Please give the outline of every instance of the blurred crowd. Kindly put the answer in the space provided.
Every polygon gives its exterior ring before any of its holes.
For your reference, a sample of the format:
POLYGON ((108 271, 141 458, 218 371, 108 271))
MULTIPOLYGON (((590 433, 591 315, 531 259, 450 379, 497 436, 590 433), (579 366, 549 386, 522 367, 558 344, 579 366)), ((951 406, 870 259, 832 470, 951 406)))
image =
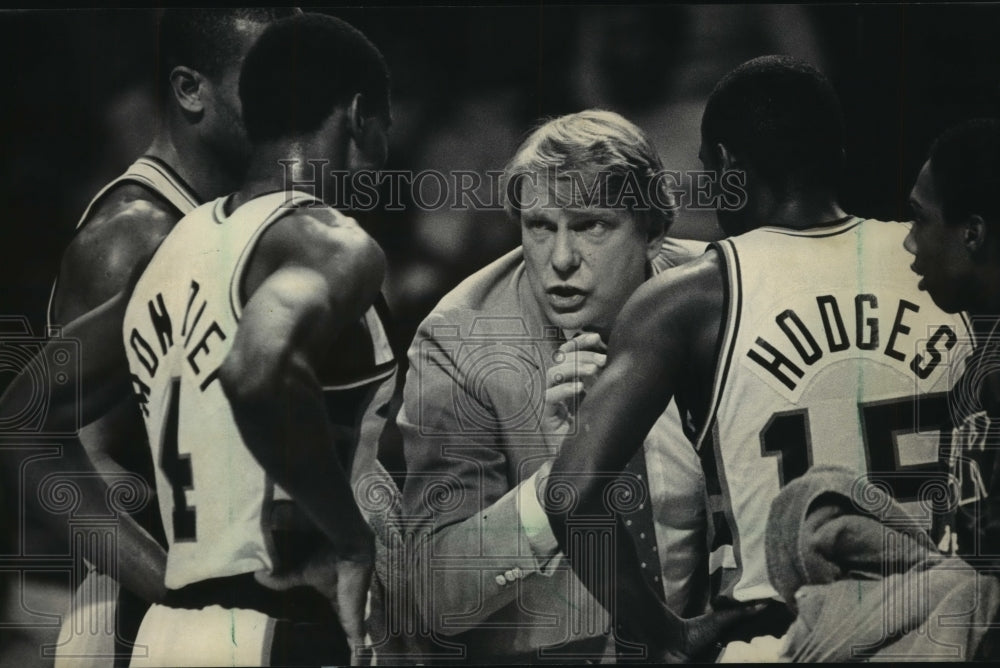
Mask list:
MULTIPOLYGON (((711 84, 738 63, 761 53, 786 53, 814 63, 831 78, 846 103, 849 167, 842 197, 851 209, 872 217, 900 218, 905 194, 901 185, 915 174, 922 148, 937 131, 960 118, 996 111, 997 90, 982 90, 983 69, 1000 67, 988 58, 986 32, 1000 8, 988 6, 678 6, 664 7, 455 7, 326 9, 363 29, 385 54, 393 73, 393 119, 388 170, 500 170, 520 140, 540 119, 593 106, 618 111, 648 132, 670 170, 697 170, 698 122, 711 84)), ((0 141, 4 155, 0 201, 6 216, 0 248, 4 314, 26 314, 38 329, 57 260, 88 197, 146 147, 154 125, 155 15, 152 10, 10 12, 0 16, 0 65, 10 85, 0 112, 0 141)), ((387 294, 399 325, 393 341, 404 350, 421 318, 457 281, 519 243, 519 231, 498 211, 416 210, 403 200, 403 211, 362 211, 357 216, 387 251, 390 263, 387 294)), ((707 240, 719 237, 711 212, 683 210, 672 235, 707 240)))

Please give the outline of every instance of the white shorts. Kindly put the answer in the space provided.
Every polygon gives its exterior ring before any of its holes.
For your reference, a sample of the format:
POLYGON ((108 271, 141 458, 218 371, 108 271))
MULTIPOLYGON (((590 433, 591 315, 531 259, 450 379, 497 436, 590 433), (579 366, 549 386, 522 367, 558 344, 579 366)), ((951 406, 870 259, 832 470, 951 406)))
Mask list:
POLYGON ((119 585, 113 578, 91 570, 71 596, 70 608, 63 619, 58 639, 54 664, 54 668, 105 668, 113 664, 115 656, 116 613, 119 585))
POLYGON ((227 609, 217 605, 198 610, 171 608, 155 603, 146 614, 139 629, 130 667, 172 666, 269 666, 275 620, 256 610, 238 609, 227 609))
POLYGON ((251 574, 206 581, 167 593, 167 602, 171 605, 153 604, 144 616, 137 635, 130 665, 134 668, 160 666, 218 666, 341 665, 350 663, 350 655, 345 636, 328 601, 313 590, 304 588, 281 593, 268 590, 255 582, 251 574))

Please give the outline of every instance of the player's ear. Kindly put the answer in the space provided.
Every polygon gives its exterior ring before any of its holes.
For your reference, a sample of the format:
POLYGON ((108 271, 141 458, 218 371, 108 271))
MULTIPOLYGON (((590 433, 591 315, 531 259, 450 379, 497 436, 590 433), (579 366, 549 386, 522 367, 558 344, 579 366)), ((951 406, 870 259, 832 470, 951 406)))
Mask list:
POLYGON ((201 114, 204 110, 203 91, 204 77, 197 71, 184 66, 177 66, 171 71, 169 79, 171 90, 178 103, 184 111, 194 114, 201 114))
POLYGON ((715 157, 719 165, 722 172, 733 170, 742 169, 742 163, 733 153, 728 147, 721 143, 716 143, 712 150, 716 153, 715 157))
POLYGON ((352 136, 357 144, 361 145, 363 140, 366 126, 369 119, 368 106, 367 100, 361 93, 357 93, 353 97, 347 111, 347 117, 348 127, 352 136))
POLYGON ((977 254, 986 247, 987 233, 988 233, 987 226, 981 215, 973 214, 967 219, 963 225, 963 243, 967 249, 972 254, 977 254))

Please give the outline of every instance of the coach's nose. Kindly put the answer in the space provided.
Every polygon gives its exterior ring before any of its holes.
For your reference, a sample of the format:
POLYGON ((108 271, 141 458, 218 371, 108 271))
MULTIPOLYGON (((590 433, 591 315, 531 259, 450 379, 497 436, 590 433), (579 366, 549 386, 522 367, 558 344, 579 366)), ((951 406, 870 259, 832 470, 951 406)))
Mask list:
POLYGON ((580 259, 573 233, 565 227, 561 227, 556 231, 551 258, 551 263, 556 272, 561 274, 565 274, 573 270, 579 265, 580 259))

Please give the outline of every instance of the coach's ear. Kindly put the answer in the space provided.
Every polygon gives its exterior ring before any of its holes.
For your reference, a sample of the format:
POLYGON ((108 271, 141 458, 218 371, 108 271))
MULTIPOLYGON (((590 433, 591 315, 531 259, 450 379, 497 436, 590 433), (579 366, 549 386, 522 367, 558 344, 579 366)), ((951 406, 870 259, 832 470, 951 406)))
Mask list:
POLYGON ((645 222, 647 226, 646 235, 647 239, 646 246, 646 255, 648 260, 652 261, 662 250, 662 246, 669 227, 673 221, 673 210, 669 214, 669 218, 659 214, 662 213, 654 208, 649 211, 645 212, 645 222))
POLYGON ((177 66, 171 71, 169 79, 172 93, 182 109, 191 114, 202 114, 204 110, 204 101, 202 100, 204 79, 200 72, 184 66, 177 66))

